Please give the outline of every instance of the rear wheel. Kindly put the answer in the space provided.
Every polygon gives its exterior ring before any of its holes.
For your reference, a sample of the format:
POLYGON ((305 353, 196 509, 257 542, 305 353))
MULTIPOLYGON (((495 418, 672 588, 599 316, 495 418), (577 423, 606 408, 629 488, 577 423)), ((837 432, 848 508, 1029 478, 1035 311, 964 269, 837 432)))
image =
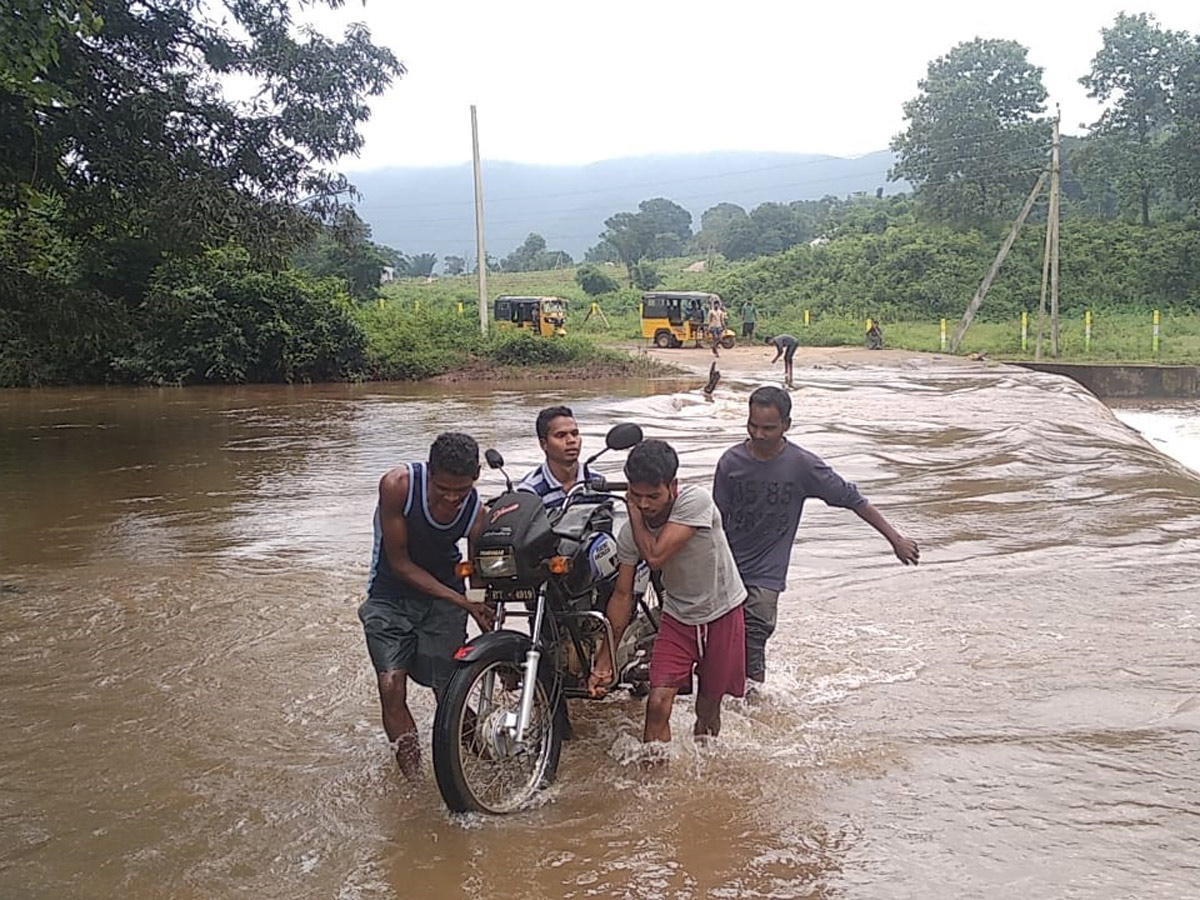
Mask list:
POLYGON ((544 680, 538 679, 526 740, 518 745, 515 740, 515 724, 520 706, 521 687, 525 676, 523 663, 496 652, 455 671, 438 704, 433 727, 433 756, 435 776, 444 801, 451 811, 502 814, 519 810, 543 787, 553 781, 559 760, 563 735, 562 716, 555 715, 544 680))
POLYGON ((661 349, 666 349, 671 348, 674 344, 674 339, 671 333, 665 330, 661 330, 655 333, 654 342, 655 346, 661 349))

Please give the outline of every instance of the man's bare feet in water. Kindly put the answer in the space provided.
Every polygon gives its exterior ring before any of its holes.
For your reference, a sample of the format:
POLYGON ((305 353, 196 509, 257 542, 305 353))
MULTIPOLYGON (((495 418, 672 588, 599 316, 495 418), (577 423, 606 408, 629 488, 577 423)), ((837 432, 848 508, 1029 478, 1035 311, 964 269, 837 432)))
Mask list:
POLYGON ((402 773, 409 782, 415 782, 420 779, 421 772, 419 743, 417 733, 402 734, 396 741, 394 747, 395 756, 402 773))

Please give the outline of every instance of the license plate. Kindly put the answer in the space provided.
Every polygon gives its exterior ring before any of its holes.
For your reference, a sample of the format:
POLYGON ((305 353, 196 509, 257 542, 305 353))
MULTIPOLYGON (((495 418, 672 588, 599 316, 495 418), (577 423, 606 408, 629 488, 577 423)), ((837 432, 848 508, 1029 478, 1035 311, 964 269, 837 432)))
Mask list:
POLYGON ((530 602, 536 600, 536 591, 534 588, 525 587, 521 588, 501 589, 492 589, 488 594, 490 600, 502 602, 530 602))

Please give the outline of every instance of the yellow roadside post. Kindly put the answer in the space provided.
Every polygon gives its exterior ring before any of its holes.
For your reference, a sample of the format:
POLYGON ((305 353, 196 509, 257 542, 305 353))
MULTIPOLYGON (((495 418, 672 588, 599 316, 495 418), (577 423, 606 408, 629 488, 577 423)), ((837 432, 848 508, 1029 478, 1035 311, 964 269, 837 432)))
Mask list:
POLYGON ((946 352, 947 342, 947 319, 943 317, 940 321, 940 348, 942 352, 946 352))
POLYGON ((1021 348, 1022 352, 1027 352, 1028 340, 1028 311, 1022 311, 1021 316, 1021 348))
POLYGON ((1091 350, 1092 328, 1092 312, 1088 309, 1085 313, 1085 353, 1090 354, 1091 350))
POLYGON ((1156 309, 1153 312, 1152 347, 1152 351, 1156 356, 1159 352, 1160 332, 1160 311, 1156 309))

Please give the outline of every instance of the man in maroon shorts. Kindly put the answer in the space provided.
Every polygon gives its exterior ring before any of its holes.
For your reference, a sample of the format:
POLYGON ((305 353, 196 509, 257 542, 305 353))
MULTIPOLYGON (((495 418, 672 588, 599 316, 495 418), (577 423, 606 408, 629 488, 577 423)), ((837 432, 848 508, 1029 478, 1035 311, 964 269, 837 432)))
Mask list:
MULTIPOLYGON (((629 521, 620 531, 617 541, 619 564, 618 580, 607 609, 618 641, 630 619, 635 568, 640 559, 661 573, 664 592, 662 618, 653 649, 643 741, 670 741, 670 714, 677 691, 690 683, 694 667, 699 679, 694 734, 716 736, 720 729, 720 709, 723 695, 742 696, 745 688, 745 637, 742 605, 746 595, 725 536, 720 513, 704 487, 677 484, 678 456, 665 441, 646 440, 630 451, 625 467, 629 521)), ((595 694, 611 680, 612 670, 606 647, 596 661, 589 685, 595 694)))

